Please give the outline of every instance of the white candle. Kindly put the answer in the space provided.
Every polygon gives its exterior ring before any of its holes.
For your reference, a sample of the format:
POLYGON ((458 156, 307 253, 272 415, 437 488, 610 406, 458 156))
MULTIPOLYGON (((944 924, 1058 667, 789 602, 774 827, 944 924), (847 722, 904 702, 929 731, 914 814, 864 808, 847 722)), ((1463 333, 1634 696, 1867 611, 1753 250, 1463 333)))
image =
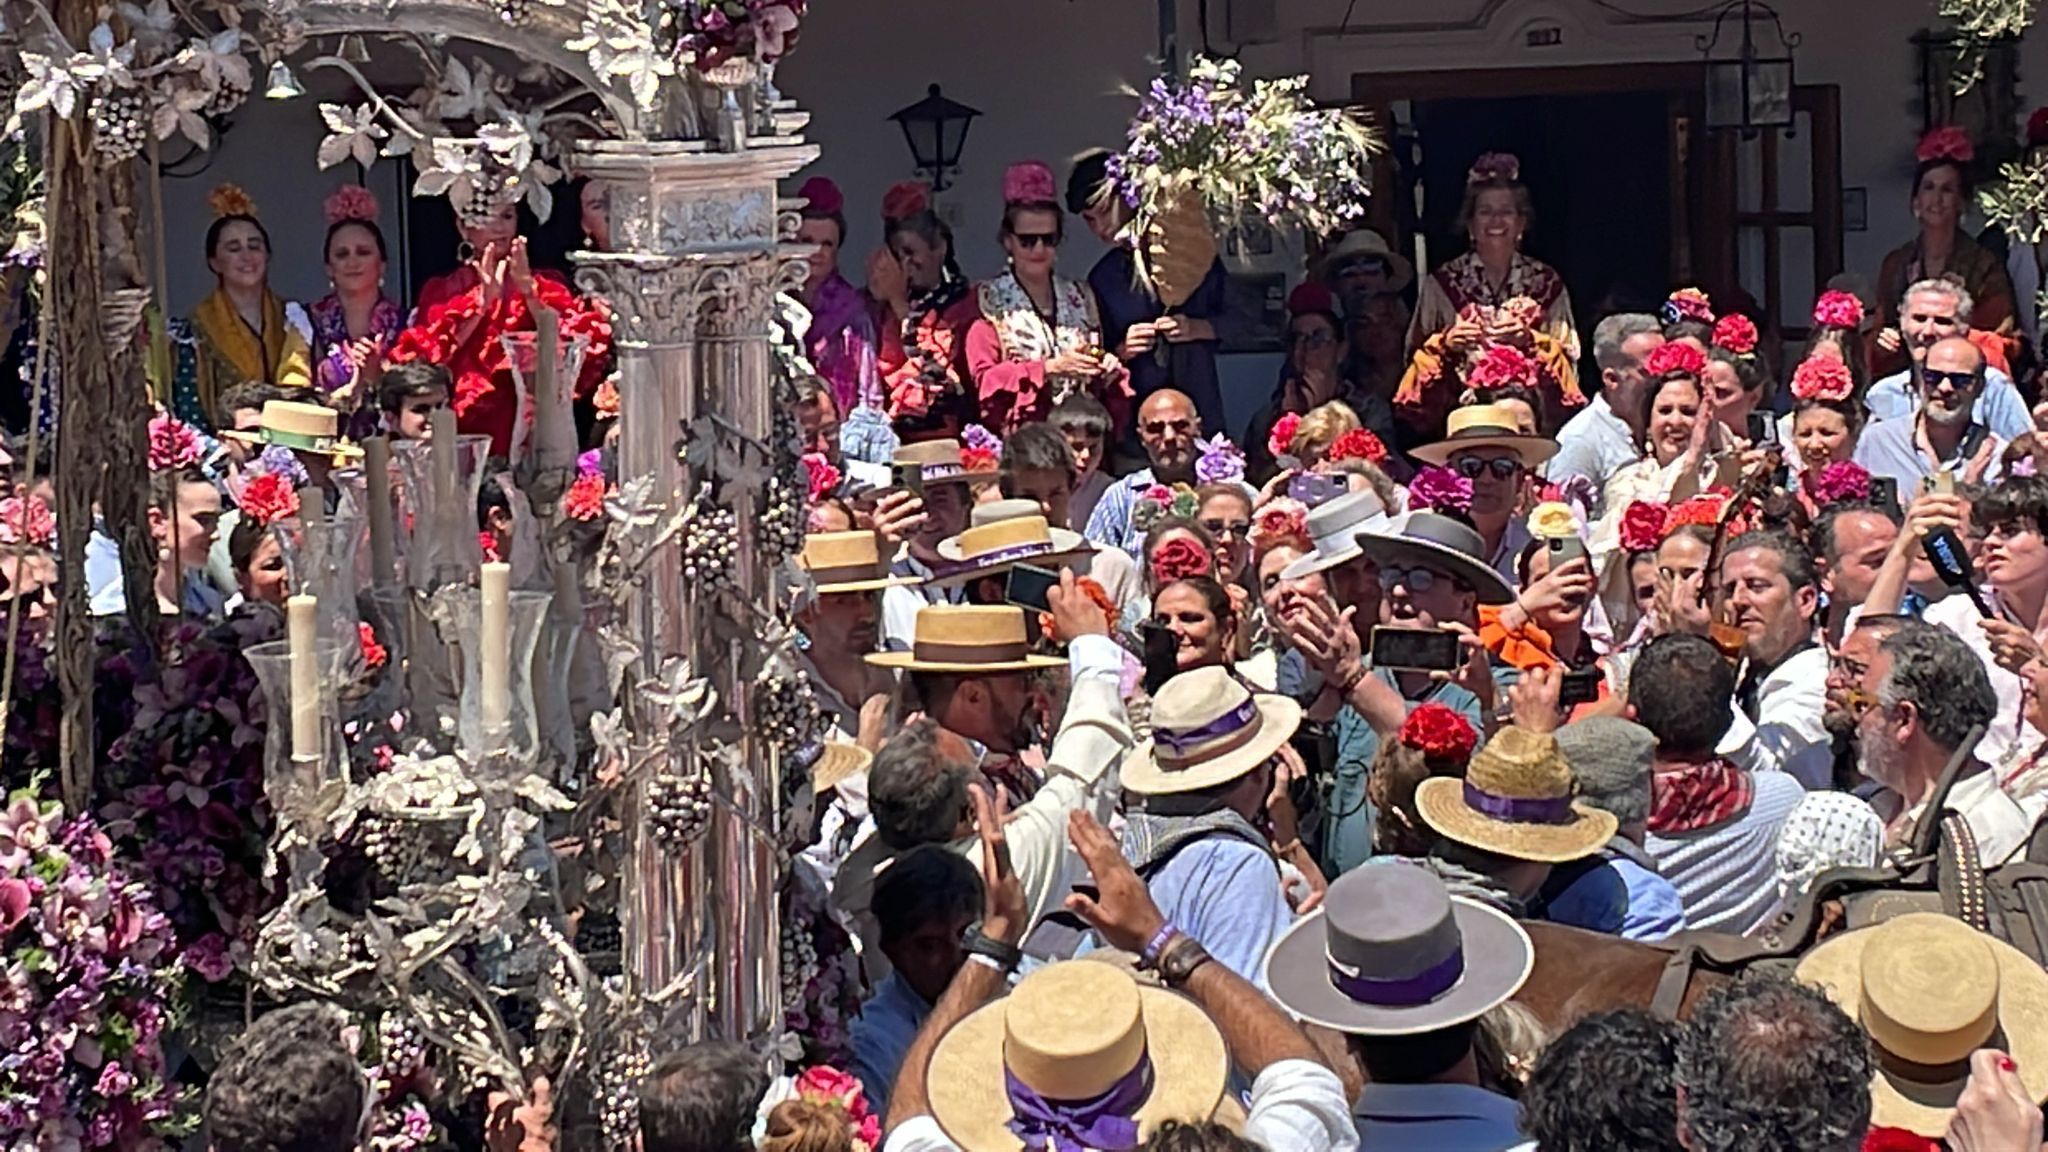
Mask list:
POLYGON ((390 454, 388 438, 380 435, 366 438, 364 442, 366 490, 369 532, 373 571, 372 583, 376 588, 394 584, 395 561, 390 473, 390 454))
POLYGON ((481 615, 479 632, 480 672, 479 698, 481 727, 487 742, 501 739, 509 719, 509 661, 510 653, 509 620, 510 565, 503 562, 487 562, 482 565, 480 585, 481 615))
POLYGON ((316 653, 316 640, 318 633, 316 597, 299 593, 288 598, 288 643, 290 682, 291 747, 294 760, 318 760, 320 753, 320 687, 316 653))

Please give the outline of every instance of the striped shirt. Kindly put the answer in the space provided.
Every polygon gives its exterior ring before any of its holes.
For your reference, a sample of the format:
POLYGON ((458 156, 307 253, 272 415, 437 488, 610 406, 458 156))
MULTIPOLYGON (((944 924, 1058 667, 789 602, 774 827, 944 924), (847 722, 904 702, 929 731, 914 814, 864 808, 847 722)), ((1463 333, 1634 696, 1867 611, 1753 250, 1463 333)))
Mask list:
POLYGON ((1780 827, 1806 794, 1798 780, 1784 771, 1754 773, 1754 794, 1748 811, 1720 825, 1668 837, 1649 832, 1643 846, 1657 862, 1658 871, 1677 889, 1684 903, 1687 928, 1745 935, 1767 919, 1776 905, 1776 844, 1780 827))

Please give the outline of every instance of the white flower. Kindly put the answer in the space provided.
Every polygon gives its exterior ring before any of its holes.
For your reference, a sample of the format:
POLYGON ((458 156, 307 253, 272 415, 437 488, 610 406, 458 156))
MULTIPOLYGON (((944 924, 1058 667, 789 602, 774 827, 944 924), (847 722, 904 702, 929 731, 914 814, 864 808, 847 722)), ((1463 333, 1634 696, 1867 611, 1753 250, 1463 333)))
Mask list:
POLYGON ((132 41, 116 44, 110 24, 103 22, 94 27, 89 38, 90 58, 99 78, 115 88, 127 88, 135 83, 127 68, 134 58, 135 46, 132 41))
POLYGON ((378 114, 373 106, 367 104, 352 108, 341 105, 322 103, 318 108, 331 134, 319 145, 317 156, 319 167, 325 169, 351 157, 364 168, 373 165, 378 156, 379 142, 390 134, 378 121, 378 114))
POLYGON ((20 57, 26 76, 16 95, 15 111, 22 114, 48 109, 61 119, 69 119, 76 107, 80 87, 92 80, 80 70, 92 66, 91 57, 78 53, 62 62, 41 53, 22 51, 20 57))

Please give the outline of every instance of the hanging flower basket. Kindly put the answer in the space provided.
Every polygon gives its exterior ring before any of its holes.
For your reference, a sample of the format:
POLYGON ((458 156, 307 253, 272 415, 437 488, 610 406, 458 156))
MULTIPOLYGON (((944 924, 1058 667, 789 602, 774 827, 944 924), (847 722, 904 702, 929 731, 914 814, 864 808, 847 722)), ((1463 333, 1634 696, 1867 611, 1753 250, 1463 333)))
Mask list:
POLYGON ((1137 264, 1149 272, 1152 292, 1169 311, 1182 307, 1199 287, 1217 255, 1216 237, 1198 190, 1186 184, 1163 197, 1163 205, 1141 237, 1142 253, 1137 264))

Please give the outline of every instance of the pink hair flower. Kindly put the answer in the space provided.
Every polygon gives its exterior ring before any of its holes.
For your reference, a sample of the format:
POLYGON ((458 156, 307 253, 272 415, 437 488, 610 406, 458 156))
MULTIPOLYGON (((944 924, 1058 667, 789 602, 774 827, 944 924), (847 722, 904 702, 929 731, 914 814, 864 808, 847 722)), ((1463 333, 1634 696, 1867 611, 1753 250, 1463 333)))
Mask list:
POLYGON ((202 457, 202 446, 198 435, 192 428, 168 413, 158 413, 149 423, 149 468, 156 472, 172 471, 196 465, 202 457))
POLYGON ((1931 130, 1922 137, 1915 151, 1916 160, 1922 164, 1940 161, 1967 165, 1975 159, 1975 147, 1966 129, 1956 125, 1944 125, 1931 130))
POLYGON ((1865 309, 1860 299, 1852 293, 1839 290, 1832 290, 1822 294, 1814 305, 1813 322, 1820 327, 1844 329, 1854 329, 1860 327, 1865 317, 1865 309))

